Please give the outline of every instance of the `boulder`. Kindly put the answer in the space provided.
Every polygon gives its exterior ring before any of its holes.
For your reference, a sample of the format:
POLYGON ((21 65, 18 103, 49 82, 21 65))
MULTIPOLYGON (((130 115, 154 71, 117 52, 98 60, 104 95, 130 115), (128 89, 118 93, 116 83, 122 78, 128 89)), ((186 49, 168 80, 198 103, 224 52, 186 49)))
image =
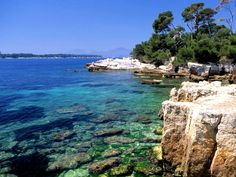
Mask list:
POLYGON ((89 172, 93 174, 100 174, 111 168, 118 166, 120 163, 121 159, 117 157, 112 157, 114 158, 109 158, 105 160, 99 161, 92 163, 89 167, 89 172))
POLYGON ((190 70, 190 74, 198 76, 206 77, 209 76, 210 69, 211 67, 210 65, 206 65, 197 63, 188 62, 188 67, 190 70))
POLYGON ((128 138, 129 137, 117 136, 111 136, 113 137, 108 137, 104 139, 104 142, 108 144, 129 144, 134 142, 134 139, 128 138))
POLYGON ((100 130, 95 131, 94 136, 99 137, 111 136, 114 135, 120 134, 125 130, 118 128, 110 128, 106 129, 100 130))
POLYGON ((52 162, 49 166, 47 170, 50 171, 60 171, 68 169, 72 169, 78 167, 80 165, 91 161, 91 157, 86 153, 79 153, 77 154, 66 154, 60 158, 56 159, 56 161, 52 162))
POLYGON ((173 89, 171 92, 171 96, 170 100, 163 102, 161 112, 164 122, 162 142, 162 155, 165 171, 172 171, 173 174, 176 171, 186 177, 197 177, 215 176, 219 177, 236 176, 236 108, 236 85, 222 86, 220 82, 211 82, 213 83, 204 82, 196 83, 184 82, 179 90, 173 89))
POLYGON ((120 150, 114 149, 109 149, 105 150, 102 154, 102 157, 106 158, 111 157, 113 157, 121 155, 122 152, 120 150))

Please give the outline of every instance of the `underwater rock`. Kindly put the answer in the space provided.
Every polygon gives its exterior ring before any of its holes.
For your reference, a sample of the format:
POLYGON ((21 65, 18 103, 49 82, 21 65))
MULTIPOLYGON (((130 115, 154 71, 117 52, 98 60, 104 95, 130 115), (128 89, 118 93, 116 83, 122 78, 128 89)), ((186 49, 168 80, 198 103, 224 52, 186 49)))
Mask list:
POLYGON ((82 169, 76 169, 74 170, 70 170, 66 172, 61 173, 58 177, 89 177, 89 175, 88 170, 82 169))
POLYGON ((120 134, 124 131, 123 129, 115 128, 108 128, 110 129, 99 130, 95 131, 94 136, 98 137, 102 137, 115 135, 120 134))
POLYGON ((53 134, 52 137, 54 141, 61 141, 68 138, 72 137, 74 134, 74 132, 67 130, 65 131, 61 131, 53 134))
POLYGON ((155 134, 158 135, 162 135, 162 127, 158 126, 154 131, 155 134))
POLYGON ((136 121, 141 123, 144 124, 148 124, 152 123, 152 120, 150 119, 151 118, 145 115, 141 115, 137 117, 136 121))
POLYGON ((154 147, 153 148, 152 150, 153 154, 158 161, 162 161, 162 147, 159 145, 158 145, 154 147))
POLYGON ((99 123, 105 123, 113 121, 116 121, 118 119, 119 115, 117 114, 107 114, 103 116, 101 116, 92 120, 92 122, 99 123))
POLYGON ((89 167, 89 171, 90 173, 99 174, 105 172, 105 171, 110 169, 111 168, 118 166, 120 163, 121 159, 117 157, 111 157, 113 158, 109 158, 105 160, 99 161, 92 163, 89 167))
POLYGON ((57 113, 64 114, 69 114, 73 113, 84 112, 88 111, 87 107, 83 105, 79 104, 74 104, 73 106, 69 107, 60 108, 56 110, 57 113))
POLYGON ((131 175, 133 171, 133 167, 130 165, 121 165, 117 167, 115 167, 111 169, 109 174, 112 176, 120 176, 131 175))
POLYGON ((0 174, 0 177, 18 177, 16 175, 12 174, 0 174))
POLYGON ((136 171, 137 172, 148 176, 149 175, 161 175, 162 173, 162 168, 158 166, 147 161, 143 161, 141 162, 142 161, 138 162, 135 165, 134 171, 136 171))
POLYGON ((89 141, 85 142, 79 143, 74 146, 78 151, 79 152, 87 152, 89 149, 90 148, 92 147, 92 141, 89 141))
POLYGON ((123 144, 129 144, 134 142, 136 140, 127 137, 119 136, 111 136, 113 137, 108 137, 104 139, 104 142, 110 144, 116 144, 114 143, 123 144))
POLYGON ((120 150, 114 149, 109 149, 105 150, 102 154, 102 157, 106 158, 110 157, 119 156, 122 152, 120 150))
POLYGON ((221 86, 221 82, 201 82, 199 83, 183 82, 182 87, 178 90, 174 88, 171 92, 171 97, 169 101, 165 101, 162 105, 162 109, 164 122, 162 145, 164 167, 172 173, 177 169, 186 177, 197 176, 201 177, 210 176, 222 177, 220 176, 236 176, 236 125, 236 85, 221 86))
POLYGON ((56 161, 50 164, 47 170, 50 171, 58 171, 67 169, 71 169, 75 168, 80 165, 91 161, 91 157, 86 153, 80 153, 76 154, 67 154, 60 158, 56 159, 56 161))
POLYGON ((7 152, 3 151, 0 151, 0 162, 5 161, 15 156, 14 154, 7 152))
POLYGON ((160 143, 161 141, 161 137, 154 138, 148 137, 146 137, 142 139, 141 138, 140 142, 147 143, 160 143))

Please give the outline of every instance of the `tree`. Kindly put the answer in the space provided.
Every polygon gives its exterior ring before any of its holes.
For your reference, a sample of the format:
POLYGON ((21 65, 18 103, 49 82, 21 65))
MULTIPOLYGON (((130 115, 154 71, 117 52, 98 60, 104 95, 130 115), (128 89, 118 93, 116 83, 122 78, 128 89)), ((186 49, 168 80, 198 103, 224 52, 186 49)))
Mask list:
POLYGON ((190 31, 193 32, 194 30, 198 31, 199 27, 199 15, 204 6, 204 3, 195 3, 185 9, 182 13, 182 17, 183 17, 185 22, 187 22, 187 25, 190 31))
POLYGON ((213 22, 215 21, 213 17, 214 17, 214 16, 217 12, 214 10, 210 8, 205 8, 203 9, 202 9, 198 15, 199 25, 201 26, 198 28, 205 27, 207 30, 207 34, 208 32, 209 36, 212 36, 214 34, 215 30, 214 28, 216 28, 216 24, 213 22))
POLYGON ((167 11, 165 12, 164 12, 160 14, 159 14, 158 18, 154 21, 153 26, 153 30, 154 28, 155 33, 164 33, 170 30, 170 26, 174 18, 173 19, 173 15, 171 11, 167 11))

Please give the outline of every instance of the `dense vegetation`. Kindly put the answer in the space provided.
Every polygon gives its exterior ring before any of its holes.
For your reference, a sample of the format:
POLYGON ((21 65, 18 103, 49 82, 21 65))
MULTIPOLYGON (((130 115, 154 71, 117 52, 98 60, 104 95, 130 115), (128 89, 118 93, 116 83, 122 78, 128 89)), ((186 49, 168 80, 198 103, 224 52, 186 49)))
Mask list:
POLYGON ((4 54, 0 53, 0 58, 99 58, 102 56, 96 55, 85 55, 69 54, 39 54, 23 53, 18 53, 8 54, 4 54))
POLYGON ((184 9, 182 13, 183 20, 186 24, 186 29, 181 26, 174 26, 173 23, 174 17, 171 11, 167 11, 159 14, 158 18, 154 21, 153 25, 154 33, 149 40, 137 45, 133 50, 132 54, 134 58, 139 58, 142 62, 151 63, 158 65, 164 64, 170 57, 175 56, 177 57, 176 63, 182 64, 191 61, 202 63, 207 63, 211 62, 216 63, 228 60, 236 64, 236 35, 233 30, 236 1, 222 0, 218 7, 214 9, 205 7, 204 3, 195 3, 184 9), (214 18, 218 11, 226 9, 229 14, 229 18, 223 18, 219 20, 214 18))

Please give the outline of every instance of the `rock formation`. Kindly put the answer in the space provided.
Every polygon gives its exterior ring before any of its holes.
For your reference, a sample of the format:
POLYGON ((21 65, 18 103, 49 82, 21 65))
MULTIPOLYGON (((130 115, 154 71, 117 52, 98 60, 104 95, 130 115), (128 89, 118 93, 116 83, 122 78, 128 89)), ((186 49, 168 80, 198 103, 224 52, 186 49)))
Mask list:
POLYGON ((163 159, 166 176, 170 176, 175 173, 181 174, 186 177, 205 177, 209 176, 224 177, 232 177, 236 176, 236 85, 222 86, 220 82, 214 82, 210 83, 206 82, 194 83, 188 82, 184 82, 179 90, 173 88, 170 95, 170 100, 163 102, 160 114, 164 121, 162 144, 163 159))
POLYGON ((156 68, 154 65, 150 64, 141 63, 139 60, 130 58, 128 57, 129 58, 118 59, 106 58, 108 59, 101 60, 91 63, 87 64, 87 67, 89 71, 99 71, 116 70, 129 70, 150 69, 154 69, 156 68))

